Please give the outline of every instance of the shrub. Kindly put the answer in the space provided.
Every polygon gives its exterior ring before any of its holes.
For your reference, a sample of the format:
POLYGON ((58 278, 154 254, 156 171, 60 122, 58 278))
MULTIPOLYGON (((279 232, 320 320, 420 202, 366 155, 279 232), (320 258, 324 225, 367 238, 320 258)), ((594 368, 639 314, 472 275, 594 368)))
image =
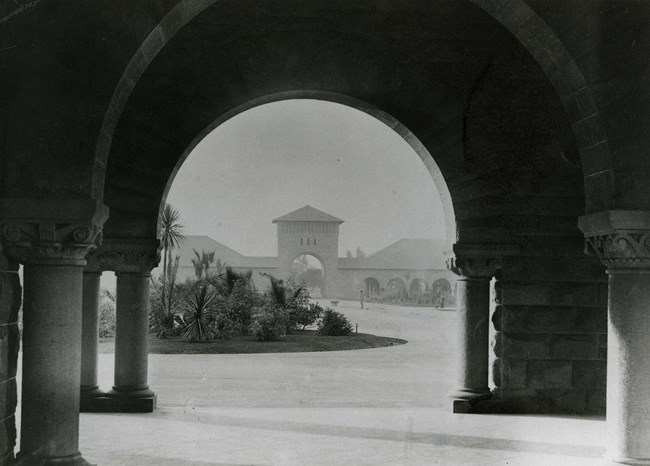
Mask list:
POLYGON ((174 336, 179 336, 184 328, 184 324, 179 315, 172 314, 161 316, 156 312, 152 310, 150 313, 149 326, 149 334, 162 339, 174 336))
POLYGON ((225 299, 218 301, 218 314, 222 322, 229 323, 235 333, 248 334, 252 319, 252 309, 261 306, 262 302, 261 298, 253 287, 249 280, 238 279, 234 284, 231 291, 225 299))
POLYGON ((254 309, 250 329, 251 333, 257 337, 258 341, 278 341, 286 338, 287 318, 286 310, 278 306, 268 305, 260 307, 254 309))
POLYGON ((316 324, 319 318, 323 315, 324 309, 316 303, 308 303, 310 304, 291 307, 288 310, 288 325, 289 331, 294 331, 299 329, 304 330, 308 326, 316 324))
POLYGON ((323 312, 323 316, 318 325, 318 330, 321 335, 332 336, 345 336, 351 334, 353 330, 351 324, 344 315, 329 308, 328 308, 323 312))
POLYGON ((182 334, 184 340, 189 342, 204 341, 211 339, 214 335, 213 319, 214 303, 216 295, 215 291, 206 286, 201 286, 192 290, 187 297, 184 303, 185 308, 184 319, 186 324, 182 334))
POLYGON ((99 338, 106 338, 115 337, 116 316, 114 303, 105 301, 100 303, 99 310, 99 338))

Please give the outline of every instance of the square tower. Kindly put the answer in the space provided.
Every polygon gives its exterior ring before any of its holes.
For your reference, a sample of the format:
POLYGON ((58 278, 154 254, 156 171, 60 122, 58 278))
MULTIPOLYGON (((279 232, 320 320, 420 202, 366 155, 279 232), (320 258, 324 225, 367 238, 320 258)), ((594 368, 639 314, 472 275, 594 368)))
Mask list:
POLYGON ((328 282, 333 283, 338 265, 338 249, 339 225, 344 221, 310 206, 306 205, 302 208, 273 220, 277 225, 278 253, 278 259, 281 277, 285 278, 289 277, 294 259, 303 254, 310 254, 319 259, 323 267, 323 297, 325 297, 328 282))

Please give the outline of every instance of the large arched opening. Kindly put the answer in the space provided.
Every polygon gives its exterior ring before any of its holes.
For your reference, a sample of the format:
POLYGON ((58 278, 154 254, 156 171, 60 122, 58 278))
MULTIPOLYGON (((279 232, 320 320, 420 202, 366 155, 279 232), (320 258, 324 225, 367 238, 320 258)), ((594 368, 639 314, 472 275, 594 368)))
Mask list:
POLYGON ((368 277, 364 279, 365 289, 365 295, 369 300, 375 299, 379 296, 380 292, 380 286, 379 282, 376 278, 372 277, 368 277))
POLYGON ((305 287, 312 298, 318 299, 326 297, 325 282, 326 271, 323 262, 317 256, 312 253, 304 253, 293 259, 291 268, 292 274, 298 284, 305 287))
MULTIPOLYGON (((158 212, 175 173, 189 152, 210 130, 247 109, 278 100, 311 98, 341 103, 373 115, 397 131, 416 151, 446 199, 446 226, 448 243, 515 246, 521 253, 502 276, 502 287, 519 288, 517 270, 549 270, 535 265, 542 260, 538 250, 559 242, 574 250, 582 237, 573 220, 584 211, 584 186, 581 168, 576 165, 579 149, 569 117, 549 77, 518 39, 480 8, 436 4, 420 10, 421 5, 406 4, 371 16, 349 11, 343 22, 340 15, 322 18, 323 27, 291 28, 291 18, 280 5, 269 18, 263 41, 245 21, 247 5, 235 15, 225 4, 212 4, 166 41, 128 92, 108 148, 104 197, 112 212, 104 231, 107 238, 127 233, 136 238, 151 237, 157 234, 158 212), (368 32, 380 28, 397 13, 405 24, 417 24, 414 39, 395 34, 390 44, 368 33, 358 33, 360 20, 368 32), (469 40, 456 26, 459 21, 473 24, 477 40, 469 40), (237 34, 219 27, 227 18, 242 28, 237 34), (192 43, 207 44, 189 59, 186 52, 192 43), (436 47, 413 47, 430 40, 436 47), (446 31, 434 38, 429 36, 432 30, 446 31), (141 155, 137 160, 131 156, 135 150, 141 155), (449 61, 450 50, 457 59, 449 61)), ((499 382, 501 397, 537 397, 535 387, 515 388, 505 378, 499 382)), ((530 275, 531 282, 570 282, 570 278, 547 274, 530 275)), ((517 291, 511 308, 524 313, 526 302, 517 291)), ((509 357, 506 347, 499 347, 505 368, 509 357)))

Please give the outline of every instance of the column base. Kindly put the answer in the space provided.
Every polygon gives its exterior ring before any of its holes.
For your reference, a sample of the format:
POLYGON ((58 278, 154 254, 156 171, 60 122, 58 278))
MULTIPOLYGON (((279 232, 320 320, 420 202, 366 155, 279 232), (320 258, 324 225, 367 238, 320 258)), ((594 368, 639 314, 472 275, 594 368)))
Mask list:
POLYGON ((19 453, 17 454, 15 466, 94 466, 83 458, 80 453, 73 455, 63 457, 49 458, 38 457, 31 455, 27 455, 19 453))
POLYGON ((106 392, 106 396, 112 398, 128 398, 132 399, 141 398, 148 398, 155 397, 155 393, 147 387, 143 388, 134 388, 119 386, 113 386, 112 390, 107 393, 106 392))
POLYGON ((122 392, 117 396, 113 396, 113 390, 104 396, 95 398, 87 399, 81 412, 109 413, 150 413, 155 411, 157 402, 157 396, 152 391, 150 396, 138 396, 130 397, 122 392))
POLYGON ((452 411, 454 413, 463 413, 467 414, 474 413, 484 413, 495 409, 491 400, 492 394, 490 390, 486 388, 487 389, 460 389, 454 392, 450 397, 453 398, 452 411), (489 404, 491 406, 485 406, 489 404))
POLYGON ((634 458, 630 458, 618 456, 607 454, 605 454, 605 459, 613 464, 620 464, 631 465, 646 466, 650 465, 650 458, 638 459, 634 458))
POLYGON ((473 389, 466 388, 462 389, 455 390, 450 396, 456 400, 469 401, 473 401, 484 400, 492 398, 492 393, 489 388, 479 389, 473 389))
POLYGON ((93 401, 99 398, 106 397, 106 393, 101 390, 97 387, 82 387, 80 393, 80 412, 94 412, 91 408, 93 401))

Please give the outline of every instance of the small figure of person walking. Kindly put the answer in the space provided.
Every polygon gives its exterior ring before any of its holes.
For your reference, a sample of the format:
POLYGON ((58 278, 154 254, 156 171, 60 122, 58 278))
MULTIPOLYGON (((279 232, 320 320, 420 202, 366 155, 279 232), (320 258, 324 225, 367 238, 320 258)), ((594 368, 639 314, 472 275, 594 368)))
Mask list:
POLYGON ((364 309, 364 292, 362 288, 359 292, 359 297, 360 305, 361 309, 364 309))

